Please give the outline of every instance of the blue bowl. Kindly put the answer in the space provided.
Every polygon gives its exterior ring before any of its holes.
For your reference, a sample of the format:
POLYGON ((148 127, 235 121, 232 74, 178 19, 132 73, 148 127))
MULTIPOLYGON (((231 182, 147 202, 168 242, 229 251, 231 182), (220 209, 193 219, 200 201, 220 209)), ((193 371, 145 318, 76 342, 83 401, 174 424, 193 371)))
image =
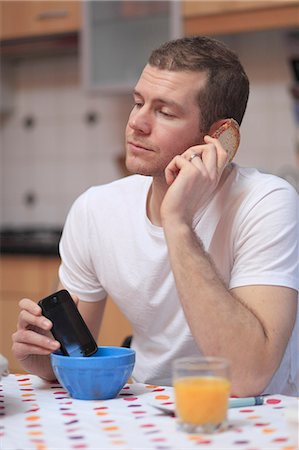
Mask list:
POLYGON ((135 362, 135 351, 129 348, 110 346, 100 346, 94 355, 87 357, 77 357, 65 356, 60 352, 51 353, 51 361, 54 373, 62 386, 67 390, 71 397, 84 400, 102 400, 115 398, 126 383, 131 375, 135 362))

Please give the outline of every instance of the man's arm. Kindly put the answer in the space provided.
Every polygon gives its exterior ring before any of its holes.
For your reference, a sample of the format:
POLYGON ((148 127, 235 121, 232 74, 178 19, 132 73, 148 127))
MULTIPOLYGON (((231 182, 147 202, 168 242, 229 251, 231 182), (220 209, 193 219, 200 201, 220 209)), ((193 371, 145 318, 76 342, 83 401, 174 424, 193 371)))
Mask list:
POLYGON ((205 137, 206 144, 188 149, 183 155, 175 157, 164 171, 169 187, 160 208, 161 220, 168 247, 170 261, 177 288, 185 315, 195 340, 203 354, 224 356, 230 360, 232 369, 232 382, 233 394, 242 396, 259 394, 264 390, 281 361, 295 322, 297 307, 297 291, 289 288, 277 286, 250 286, 240 287, 229 291, 222 281, 211 259, 204 249, 201 241, 195 234, 192 227, 194 214, 209 201, 210 197, 226 175, 227 155, 218 140, 210 137, 205 137), (195 152, 199 156, 189 161, 195 152))
POLYGON ((207 355, 224 356, 230 360, 232 369, 232 384, 233 394, 241 396, 256 395, 262 392, 267 385, 281 361, 295 322, 297 303, 297 291, 288 288, 276 286, 251 286, 237 288, 229 291, 222 282, 212 262, 202 247, 201 243, 187 224, 174 223, 173 218, 169 223, 166 219, 163 225, 169 251, 170 260, 182 306, 193 336, 203 354, 207 355))
POLYGON ((104 311, 106 303, 106 299, 100 301, 94 302, 79 301, 77 305, 78 309, 86 323, 93 336, 96 341, 99 334, 102 321, 104 315, 104 311))

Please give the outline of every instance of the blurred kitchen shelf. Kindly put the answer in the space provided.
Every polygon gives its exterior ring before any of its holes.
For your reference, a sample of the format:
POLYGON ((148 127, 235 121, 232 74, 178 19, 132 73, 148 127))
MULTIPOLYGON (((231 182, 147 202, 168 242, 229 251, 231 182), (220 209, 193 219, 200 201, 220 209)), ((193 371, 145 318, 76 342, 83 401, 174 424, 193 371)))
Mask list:
POLYGON ((41 255, 39 256, 47 255, 58 256, 58 247, 60 238, 62 233, 61 229, 43 228, 20 228, 16 229, 10 228, 3 228, 0 232, 0 254, 6 254, 41 255))
POLYGON ((34 37, 30 37, 19 39, 12 39, 0 41, 0 52, 1 58, 9 59, 18 58, 25 58, 35 56, 41 56, 67 54, 79 54, 79 34, 75 32, 74 33, 70 33, 58 35, 34 37))

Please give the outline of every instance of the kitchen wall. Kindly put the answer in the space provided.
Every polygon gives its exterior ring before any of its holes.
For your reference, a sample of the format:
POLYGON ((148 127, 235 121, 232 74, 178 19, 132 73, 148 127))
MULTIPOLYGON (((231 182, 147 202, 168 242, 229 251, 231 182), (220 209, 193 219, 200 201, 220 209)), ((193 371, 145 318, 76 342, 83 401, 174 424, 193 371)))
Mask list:
POLYGON ((289 59, 299 52, 298 39, 291 39, 289 34, 285 31, 267 31, 254 33, 244 33, 227 37, 219 37, 238 53, 249 77, 251 84, 251 90, 247 109, 241 129, 241 145, 235 161, 246 166, 254 166, 264 171, 271 172, 285 177, 299 189, 299 168, 296 164, 296 157, 295 150, 298 143, 298 125, 295 118, 295 103, 290 91, 294 82, 289 59))
POLYGON ((1 152, 2 184, 2 224, 27 225, 62 225, 70 205, 77 196, 91 185, 108 182, 122 175, 117 164, 117 157, 124 152, 124 129, 127 116, 131 106, 131 96, 105 97, 87 95, 81 87, 79 58, 75 55, 37 58, 19 60, 14 66, 15 80, 15 104, 13 114, 6 117, 2 124, 1 152))
MULTIPOLYGON (((105 183, 123 176, 116 159, 124 152, 124 128, 131 105, 131 95, 116 96, 88 95, 81 86, 79 57, 75 55, 21 59, 14 63, 15 93, 13 113, 2 118, 0 125, 1 138, 0 142, 1 182, 0 225, 40 225, 61 226, 72 202, 79 194, 91 185, 105 183)), ((296 127, 292 99, 289 92, 292 82, 292 77, 288 61, 289 51, 286 32, 282 31, 256 32, 221 38, 238 52, 251 80, 251 93, 247 114, 242 126, 242 141, 236 160, 243 165, 256 166, 262 170, 280 174, 288 172, 295 173, 295 151, 296 127)))

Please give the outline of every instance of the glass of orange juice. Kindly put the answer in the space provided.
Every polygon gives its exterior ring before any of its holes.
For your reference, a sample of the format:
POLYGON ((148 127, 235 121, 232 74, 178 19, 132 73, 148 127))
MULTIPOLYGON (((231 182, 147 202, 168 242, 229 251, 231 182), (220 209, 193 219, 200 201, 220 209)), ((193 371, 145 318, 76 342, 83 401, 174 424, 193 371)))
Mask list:
POLYGON ((230 384, 229 363, 225 358, 215 357, 183 357, 175 360, 173 364, 173 383, 175 398, 176 410, 176 414, 178 418, 178 425, 180 429, 192 433, 212 433, 225 430, 227 427, 227 414, 231 383, 230 384))

